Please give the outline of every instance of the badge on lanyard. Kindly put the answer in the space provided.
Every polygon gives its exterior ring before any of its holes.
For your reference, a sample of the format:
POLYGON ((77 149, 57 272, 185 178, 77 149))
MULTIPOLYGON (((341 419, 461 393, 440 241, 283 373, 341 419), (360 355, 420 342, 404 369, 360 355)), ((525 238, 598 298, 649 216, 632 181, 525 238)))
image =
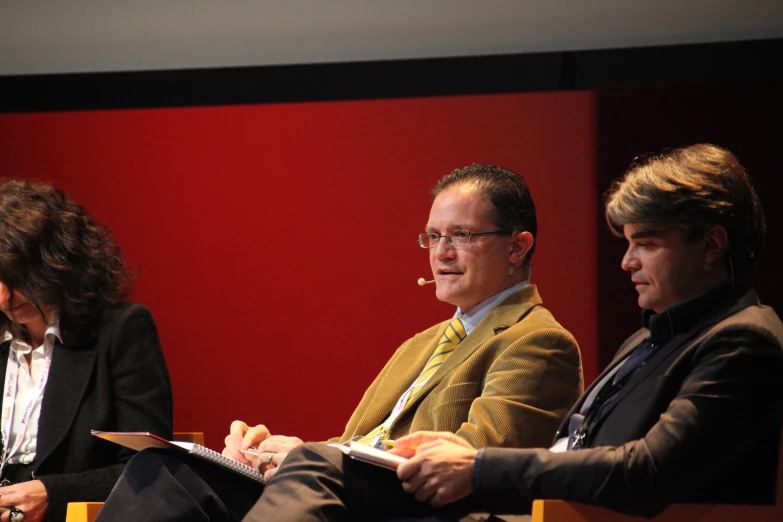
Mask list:
POLYGON ((29 419, 36 402, 43 392, 47 380, 51 364, 51 358, 47 358, 43 369, 36 385, 36 392, 26 404, 19 422, 16 426, 13 444, 11 444, 11 429, 14 417, 15 402, 18 389, 18 382, 21 369, 17 356, 16 348, 10 348, 9 353, 5 381, 3 389, 3 399, 2 416, 0 420, 0 435, 2 435, 3 449, 0 461, 0 478, 8 460, 18 451, 22 443, 29 424, 29 419))

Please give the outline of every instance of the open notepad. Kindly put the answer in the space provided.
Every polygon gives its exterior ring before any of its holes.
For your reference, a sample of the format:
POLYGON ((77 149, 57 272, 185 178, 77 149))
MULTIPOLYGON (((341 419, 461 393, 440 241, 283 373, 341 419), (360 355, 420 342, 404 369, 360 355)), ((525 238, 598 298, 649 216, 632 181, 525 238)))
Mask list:
POLYGON ((92 435, 138 451, 149 448, 156 448, 169 449, 188 453, 261 483, 265 482, 262 474, 252 467, 226 457, 217 452, 200 445, 188 442, 170 441, 148 432, 107 432, 91 430, 92 435))
POLYGON ((344 453, 353 459, 389 469, 396 470, 399 465, 409 459, 374 448, 370 446, 351 441, 345 444, 333 443, 328 445, 340 449, 344 453))

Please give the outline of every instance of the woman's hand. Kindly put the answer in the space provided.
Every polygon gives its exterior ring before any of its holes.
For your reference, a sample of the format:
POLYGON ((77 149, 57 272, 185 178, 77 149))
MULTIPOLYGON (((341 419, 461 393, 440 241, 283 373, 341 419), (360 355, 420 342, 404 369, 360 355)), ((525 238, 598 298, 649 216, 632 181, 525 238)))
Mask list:
MULTIPOLYGON (((31 480, 33 481, 24 482, 3 487, 0 487, 0 505, 10 507, 12 506, 24 512, 24 522, 39 522, 43 520, 46 514, 48 507, 48 495, 45 487, 40 480, 31 480)), ((0 522, 9 522, 10 512, 5 512, 0 517, 0 522)))

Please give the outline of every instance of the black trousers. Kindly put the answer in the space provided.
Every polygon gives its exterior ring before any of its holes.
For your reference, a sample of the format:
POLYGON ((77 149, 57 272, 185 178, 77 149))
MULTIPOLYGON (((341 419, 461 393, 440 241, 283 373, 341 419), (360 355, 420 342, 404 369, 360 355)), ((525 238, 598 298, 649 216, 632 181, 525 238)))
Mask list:
MULTIPOLYGON (((320 521, 397 521, 493 521, 510 520, 469 514, 477 510, 471 497, 436 510, 425 503, 420 502, 402 489, 401 482, 393 471, 353 460, 337 449, 316 443, 309 443, 298 447, 289 454, 273 479, 267 485, 263 495, 244 518, 244 522, 283 521, 311 522, 320 521)), ((529 520, 528 516, 513 520, 529 520)))
POLYGON ((96 522, 119 521, 129 522, 136 521, 161 522, 179 521, 198 522, 239 522, 264 491, 262 484, 188 454, 153 449, 140 452, 129 461, 97 518, 96 522))

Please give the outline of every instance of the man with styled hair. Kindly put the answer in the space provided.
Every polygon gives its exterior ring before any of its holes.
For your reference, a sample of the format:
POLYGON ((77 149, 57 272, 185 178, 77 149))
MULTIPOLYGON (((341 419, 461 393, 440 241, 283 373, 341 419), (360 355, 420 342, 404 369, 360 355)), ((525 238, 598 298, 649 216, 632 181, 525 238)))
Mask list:
MULTIPOLYGON (((535 246, 537 224, 534 204, 524 180, 514 172, 495 166, 476 164, 456 170, 439 181, 433 192, 433 202, 425 232, 418 236, 418 245, 428 251, 438 299, 458 307, 453 317, 414 336, 398 349, 363 396, 342 435, 331 440, 342 442, 352 440, 385 449, 388 441, 415 431, 432 430, 453 432, 472 446, 534 447, 545 445, 582 389, 580 357, 575 340, 543 307, 537 288, 529 280, 531 259, 535 246)), ((188 456, 147 450, 132 458, 97 520, 239 520, 263 493, 263 486, 188 456)), ((264 425, 251 426, 235 420, 225 441, 224 455, 254 466, 270 479, 289 453, 302 445, 300 438, 271 434, 264 425), (256 447, 257 457, 241 452, 256 447)))
POLYGON ((396 440, 394 452, 410 459, 385 476, 373 466, 348 461, 331 448, 311 443, 293 452, 245 520, 357 520, 430 515, 439 520, 457 519, 474 510, 506 515, 529 513, 533 499, 560 499, 596 505, 634 515, 653 517, 673 502, 774 503, 777 455, 783 417, 783 325, 773 310, 761 304, 750 283, 766 233, 761 205, 749 179, 734 155, 714 145, 694 145, 662 154, 635 165, 610 189, 605 214, 611 229, 629 243, 621 265, 635 285, 644 320, 643 327, 623 343, 611 364, 577 402, 557 431, 554 446, 548 449, 475 448, 457 433, 416 432, 396 440))

